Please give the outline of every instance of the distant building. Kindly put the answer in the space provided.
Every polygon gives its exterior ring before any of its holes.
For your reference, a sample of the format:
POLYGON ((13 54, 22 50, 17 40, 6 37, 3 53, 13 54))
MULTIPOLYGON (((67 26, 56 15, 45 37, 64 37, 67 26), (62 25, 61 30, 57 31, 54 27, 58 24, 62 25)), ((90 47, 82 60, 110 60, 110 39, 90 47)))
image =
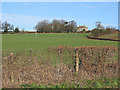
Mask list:
MULTIPOLYGON (((3 33, 4 31, 4 29, 0 29, 0 33, 3 33)), ((13 32, 15 30, 9 29, 8 32, 13 32)))
POLYGON ((88 31, 88 27, 84 25, 82 26, 79 25, 79 27, 77 27, 77 31, 75 32, 87 31, 88 31))
MULTIPOLYGON (((9 29, 8 32, 13 32, 15 30, 9 29)), ((4 32, 4 29, 0 29, 0 32, 4 32)))
POLYGON ((13 32, 15 30, 9 29, 8 32, 13 32))

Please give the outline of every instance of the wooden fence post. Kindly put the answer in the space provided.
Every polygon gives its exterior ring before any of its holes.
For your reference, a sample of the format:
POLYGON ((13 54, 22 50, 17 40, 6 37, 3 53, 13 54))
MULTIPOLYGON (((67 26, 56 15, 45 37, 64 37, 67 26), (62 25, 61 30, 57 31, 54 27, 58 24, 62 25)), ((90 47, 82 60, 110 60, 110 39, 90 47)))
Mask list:
POLYGON ((11 53, 10 56, 10 61, 13 65, 13 53, 11 53))
POLYGON ((12 75, 14 75, 12 70, 11 72, 11 82, 13 83, 14 82, 13 78, 14 76, 12 75))
POLYGON ((78 52, 78 48, 79 47, 75 48, 76 56, 76 72, 80 71, 79 70, 79 57, 78 52))
MULTIPOLYGON (((9 62, 10 65, 13 64, 13 53, 10 53, 10 64, 9 62)), ((11 71, 10 74, 11 82, 13 83, 14 82, 13 79, 14 75, 13 77, 13 71, 11 71)))

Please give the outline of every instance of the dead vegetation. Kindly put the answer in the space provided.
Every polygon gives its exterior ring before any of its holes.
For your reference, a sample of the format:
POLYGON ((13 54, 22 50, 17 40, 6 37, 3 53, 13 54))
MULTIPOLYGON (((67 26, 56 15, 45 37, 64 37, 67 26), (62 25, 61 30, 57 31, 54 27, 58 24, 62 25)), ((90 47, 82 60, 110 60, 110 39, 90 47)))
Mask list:
MULTIPOLYGON (((105 64, 99 63, 100 64, 88 63, 80 64, 79 69, 79 70, 76 74, 75 69, 75 64, 73 63, 65 64, 62 62, 58 65, 53 65, 51 62, 51 58, 50 60, 46 60, 42 59, 42 55, 40 58, 38 56, 34 56, 31 54, 34 53, 32 49, 32 53, 31 50, 30 51, 30 56, 26 57, 27 56, 21 56, 21 54, 14 54, 12 53, 8 56, 4 56, 3 59, 2 73, 2 77, 3 83, 2 82, 3 88, 19 88, 21 84, 31 84, 33 83, 42 84, 40 83, 45 84, 51 83, 54 84, 59 84, 64 83, 68 84, 69 82, 80 83, 81 85, 83 84, 79 82, 87 79, 92 80, 99 77, 117 77, 118 75, 119 68, 119 64, 117 62, 111 63, 103 63, 105 64)), ((66 51, 65 49, 62 51, 57 50, 59 51, 58 54, 62 54, 58 57, 62 59, 63 56, 62 55, 63 51, 66 51)), ((73 49, 69 49, 68 52, 72 54, 71 55, 73 54, 72 51, 71 50, 73 49)), ((74 55, 73 56, 73 62, 75 58, 74 55)), ((89 49, 84 50, 85 51, 89 49)), ((54 53, 54 50, 53 51, 54 53)), ((50 56, 49 57, 50 59, 50 56)))

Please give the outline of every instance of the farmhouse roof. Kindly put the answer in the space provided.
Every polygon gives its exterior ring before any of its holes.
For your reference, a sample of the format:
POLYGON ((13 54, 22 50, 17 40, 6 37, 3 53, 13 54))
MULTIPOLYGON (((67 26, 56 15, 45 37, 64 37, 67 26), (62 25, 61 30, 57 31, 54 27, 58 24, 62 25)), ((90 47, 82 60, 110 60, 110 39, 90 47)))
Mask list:
POLYGON ((79 25, 78 29, 79 28, 88 28, 88 27, 84 25, 82 26, 79 25))

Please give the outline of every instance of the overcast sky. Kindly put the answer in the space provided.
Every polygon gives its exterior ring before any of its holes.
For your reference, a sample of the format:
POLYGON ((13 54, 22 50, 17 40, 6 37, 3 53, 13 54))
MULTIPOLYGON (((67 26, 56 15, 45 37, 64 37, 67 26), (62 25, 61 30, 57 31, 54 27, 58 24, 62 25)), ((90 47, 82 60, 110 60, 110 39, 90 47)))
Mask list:
POLYGON ((87 25, 89 29, 93 29, 95 26, 95 22, 97 21, 101 21, 104 26, 112 26, 118 28, 118 3, 116 2, 55 2, 35 2, 3 2, 2 5, 2 21, 7 21, 15 26, 18 26, 20 29, 25 28, 25 30, 34 30, 34 28, 33 28, 37 23, 38 22, 42 20, 47 19, 50 21, 54 19, 63 19, 68 21, 75 20, 77 23, 77 25, 87 25))

